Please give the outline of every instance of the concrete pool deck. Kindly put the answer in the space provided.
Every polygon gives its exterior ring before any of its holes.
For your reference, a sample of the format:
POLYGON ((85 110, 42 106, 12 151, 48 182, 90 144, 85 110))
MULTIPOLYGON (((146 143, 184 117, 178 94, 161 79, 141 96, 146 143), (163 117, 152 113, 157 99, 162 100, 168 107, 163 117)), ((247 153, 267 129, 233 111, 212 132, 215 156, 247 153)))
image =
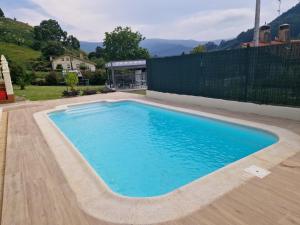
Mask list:
MULTIPOLYGON (((64 174, 52 151, 47 144, 33 117, 34 113, 44 110, 48 110, 60 105, 105 99, 134 99, 147 100, 147 97, 123 93, 115 93, 107 95, 99 95, 50 101, 29 103, 3 109, 9 112, 6 165, 4 187, 2 224, 13 225, 26 224, 114 224, 97 218, 97 212, 93 215, 86 213, 76 194, 64 174)), ((181 218, 175 219, 163 224, 276 224, 300 224, 300 154, 299 153, 270 169, 271 174, 262 179, 252 177, 240 186, 221 196, 209 204, 181 218)), ((287 129, 300 135, 300 122, 247 114, 236 113, 214 109, 203 108, 196 106, 177 105, 186 108, 233 118, 262 123, 287 129)), ((291 146, 286 146, 288 152, 291 146)), ((158 210, 157 217, 161 216, 158 210)), ((164 102, 154 101, 159 104, 164 102)), ((107 209, 104 204, 103 210, 107 209)), ((136 215, 133 211, 132 216, 136 215)))

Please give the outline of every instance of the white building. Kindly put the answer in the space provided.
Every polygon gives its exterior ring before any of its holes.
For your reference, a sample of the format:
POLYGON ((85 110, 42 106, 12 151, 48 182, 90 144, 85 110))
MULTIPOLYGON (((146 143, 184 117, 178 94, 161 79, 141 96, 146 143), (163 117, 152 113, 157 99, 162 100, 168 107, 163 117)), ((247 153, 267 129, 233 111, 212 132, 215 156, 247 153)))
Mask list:
POLYGON ((51 59, 52 67, 53 70, 56 70, 59 65, 61 65, 63 70, 80 70, 80 69, 83 65, 86 69, 91 71, 94 72, 96 71, 96 64, 90 61, 83 59, 83 57, 76 57, 69 55, 65 55, 67 54, 60 56, 53 59, 51 59))

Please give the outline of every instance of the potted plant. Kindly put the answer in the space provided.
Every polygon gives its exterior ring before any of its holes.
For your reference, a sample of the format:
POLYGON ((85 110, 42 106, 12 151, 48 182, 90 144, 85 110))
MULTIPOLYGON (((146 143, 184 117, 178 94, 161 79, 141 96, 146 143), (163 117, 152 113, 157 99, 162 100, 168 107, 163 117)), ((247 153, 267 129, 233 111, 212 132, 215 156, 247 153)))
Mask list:
POLYGON ((66 91, 63 92, 64 97, 65 96, 75 96, 79 95, 80 91, 75 89, 75 88, 77 85, 79 81, 77 74, 73 72, 68 72, 65 78, 66 85, 70 88, 70 92, 68 89, 68 87, 66 91))

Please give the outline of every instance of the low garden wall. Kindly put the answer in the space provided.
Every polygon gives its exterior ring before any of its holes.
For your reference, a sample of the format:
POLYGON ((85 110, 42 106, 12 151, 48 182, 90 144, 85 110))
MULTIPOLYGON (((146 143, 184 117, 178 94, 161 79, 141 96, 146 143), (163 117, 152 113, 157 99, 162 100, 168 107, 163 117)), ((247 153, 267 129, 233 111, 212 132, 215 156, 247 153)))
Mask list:
POLYGON ((169 93, 165 93, 154 91, 147 90, 147 96, 151 98, 168 101, 176 103, 187 104, 192 104, 201 106, 208 107, 223 109, 231 111, 247 113, 252 113, 266 116, 277 117, 286 119, 290 119, 300 121, 300 108, 289 107, 266 105, 261 105, 252 103, 232 101, 226 100, 209 98, 196 96, 175 94, 169 93))

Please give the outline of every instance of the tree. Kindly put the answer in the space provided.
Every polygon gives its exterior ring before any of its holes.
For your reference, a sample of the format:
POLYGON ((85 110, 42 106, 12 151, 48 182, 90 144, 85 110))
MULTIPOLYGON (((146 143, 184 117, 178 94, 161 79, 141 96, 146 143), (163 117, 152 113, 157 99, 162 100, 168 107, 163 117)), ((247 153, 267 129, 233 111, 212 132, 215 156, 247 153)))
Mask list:
POLYGON ((117 27, 110 33, 106 32, 103 45, 104 47, 105 56, 108 61, 115 60, 132 60, 137 59, 148 58, 149 56, 149 52, 145 49, 140 47, 139 45, 141 41, 145 39, 139 32, 134 32, 128 27, 122 28, 124 27, 117 27))
MULTIPOLYGON (((49 20, 45 20, 41 22, 39 26, 35 26, 34 29, 34 38, 35 40, 32 47, 37 50, 38 50, 42 49, 48 46, 50 41, 51 42, 59 43, 63 46, 67 48, 78 50, 80 49, 80 43, 78 39, 72 35, 68 35, 68 33, 62 29, 58 22, 54 20, 50 19, 49 20)), ((61 51, 61 47, 59 50, 61 51)))
POLYGON ((42 49, 42 53, 45 58, 49 58, 51 56, 59 56, 64 54, 65 52, 65 50, 63 46, 60 42, 53 41, 49 41, 51 42, 48 42, 44 48, 42 49))
POLYGON ((104 49, 102 47, 98 46, 97 46, 95 50, 95 54, 96 58, 103 58, 105 53, 104 49))
POLYGON ((34 29, 34 35, 36 40, 43 41, 57 41, 57 42, 65 40, 67 37, 67 33, 63 31, 57 21, 50 19, 49 20, 45 20, 41 22, 39 26, 35 26, 34 29))
POLYGON ((5 16, 5 15, 1 8, 0 9, 0 18, 4 18, 5 16))
POLYGON ((90 52, 88 55, 88 57, 90 60, 98 58, 96 56, 96 53, 94 52, 90 52))
POLYGON ((32 79, 31 74, 26 72, 25 73, 19 76, 17 80, 17 85, 19 85, 21 90, 25 90, 25 87, 31 83, 32 79))
POLYGON ((73 72, 68 72, 65 78, 65 81, 68 87, 69 86, 71 89, 71 91, 74 91, 76 86, 78 83, 79 82, 77 74, 73 72))
POLYGON ((35 50, 40 50, 42 47, 42 42, 40 41, 34 40, 32 44, 32 48, 35 50))
POLYGON ((196 46, 191 52, 191 54, 195 54, 205 52, 206 50, 204 46, 200 44, 201 45, 196 46))
POLYGON ((11 76, 12 83, 16 84, 19 76, 22 76, 25 71, 24 67, 12 61, 9 61, 10 74, 11 76))
POLYGON ((83 73, 83 77, 86 79, 89 79, 89 84, 92 85, 104 85, 107 79, 107 75, 105 70, 103 69, 99 69, 101 70, 96 70, 96 72, 87 71, 83 73))
POLYGON ((78 39, 72 35, 71 35, 69 36, 68 36, 65 42, 65 45, 70 48, 72 48, 78 50, 80 47, 80 43, 78 39))
POLYGON ((10 65, 10 70, 11 74, 12 82, 20 86, 21 90, 24 90, 26 86, 26 85, 30 84, 30 83, 32 79, 32 74, 26 72, 24 67, 18 64, 12 63, 10 65))
POLYGON ((96 68, 99 69, 104 69, 105 67, 105 63, 106 63, 104 59, 102 58, 98 58, 94 60, 93 60, 96 64, 96 68))
POLYGON ((95 59, 104 58, 105 56, 105 52, 104 48, 103 48, 99 46, 97 46, 94 52, 90 52, 88 55, 88 57, 91 61, 91 59, 95 59))
POLYGON ((97 48, 96 46, 95 52, 92 52, 88 54, 88 58, 94 62, 96 63, 96 68, 99 69, 103 69, 105 66, 106 61, 105 61, 104 57, 105 59, 105 52, 104 48, 103 48, 99 46, 97 48))
POLYGON ((204 46, 206 51, 212 51, 217 49, 218 47, 218 45, 211 41, 209 42, 207 42, 204 46))

